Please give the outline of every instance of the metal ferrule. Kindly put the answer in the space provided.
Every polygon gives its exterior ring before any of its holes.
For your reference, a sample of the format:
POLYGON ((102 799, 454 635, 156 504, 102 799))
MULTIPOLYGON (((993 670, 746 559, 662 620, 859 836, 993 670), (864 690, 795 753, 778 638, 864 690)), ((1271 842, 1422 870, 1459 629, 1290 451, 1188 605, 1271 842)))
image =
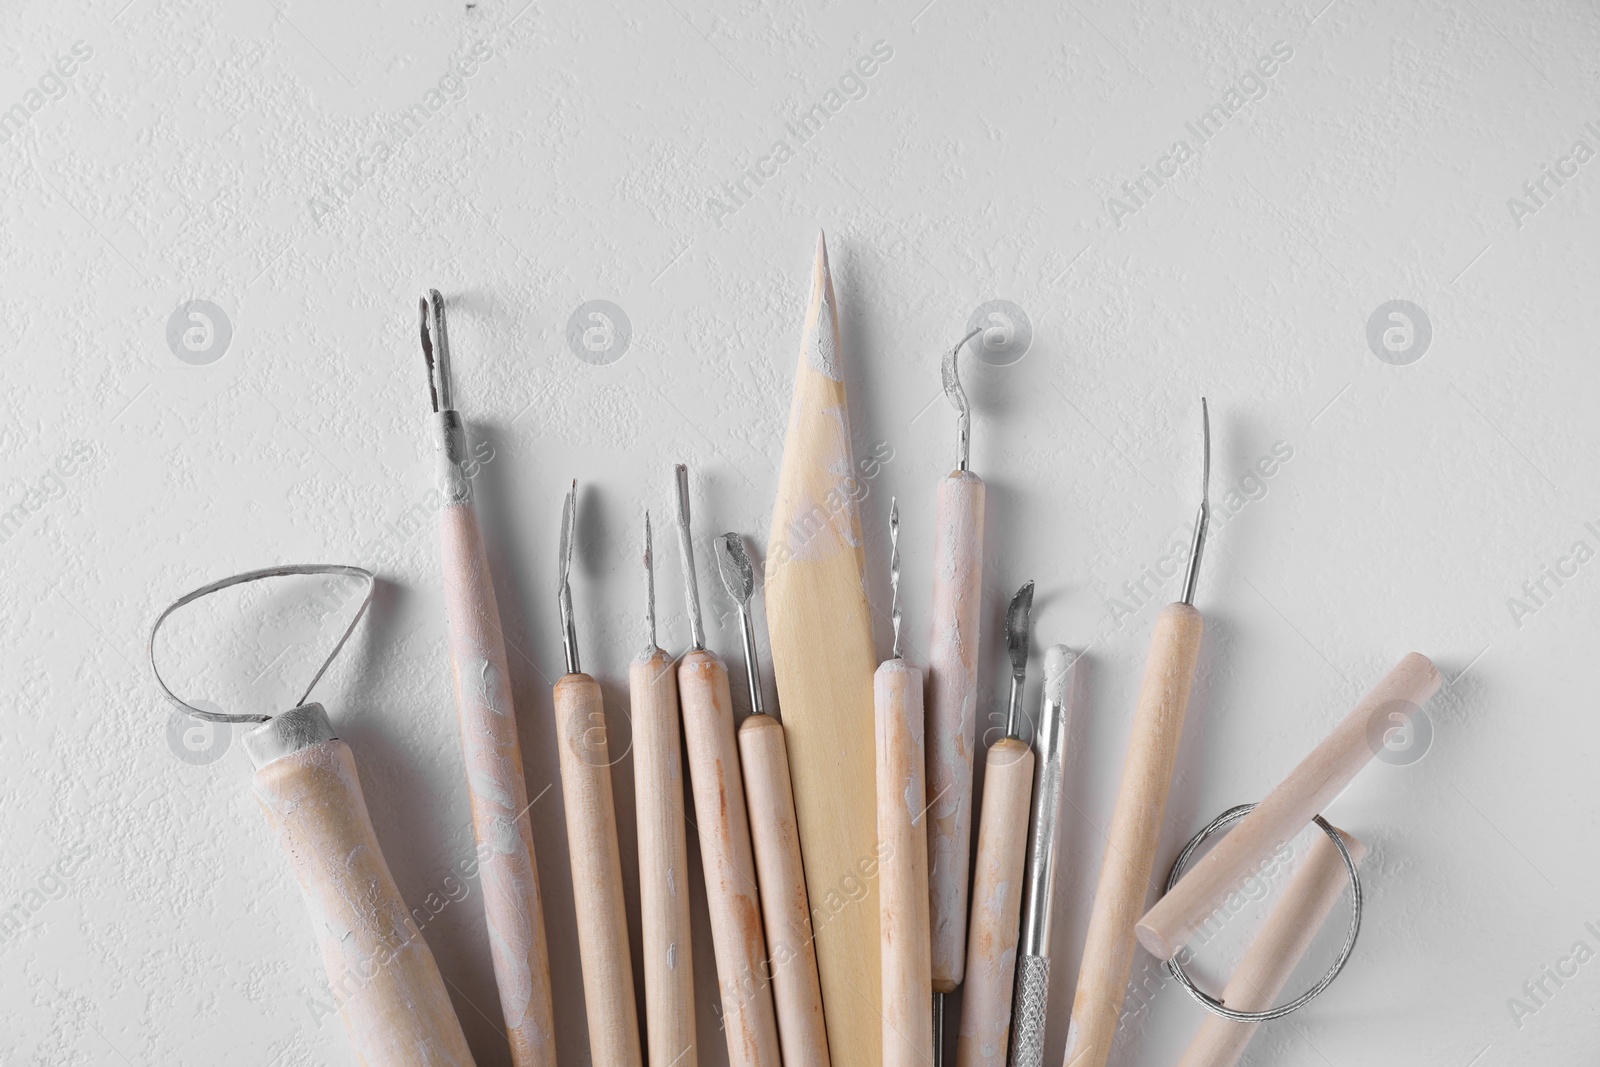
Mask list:
POLYGON ((765 714, 762 698, 762 691, 760 670, 752 616, 747 602, 741 605, 740 614, 740 626, 747 672, 747 680, 752 714, 765 714))
POLYGON ((562 640, 567 674, 581 674, 581 668, 572 603, 570 584, 563 583, 559 595, 559 606, 563 629, 562 640))
POLYGON ((1035 744, 1036 759, 1027 868, 1022 899, 1023 920, 1017 955, 1046 955, 1049 949, 1053 888, 1054 863, 1063 781, 1063 752, 1077 657, 1064 646, 1056 645, 1046 651, 1042 706, 1035 744))
POLYGON ((1010 738, 1016 738, 1020 736, 1019 725, 1024 718, 1023 705, 1025 686, 1025 676, 1014 673, 1011 677, 1006 725, 1006 736, 1010 738))
POLYGON ((471 502, 470 482, 465 472, 468 450, 464 425, 457 411, 450 409, 430 415, 429 426, 435 453, 435 482, 442 499, 441 507, 465 505, 471 502))
POLYGON ((255 768, 259 769, 276 760, 315 745, 337 739, 336 735, 324 708, 320 703, 311 702, 272 718, 262 725, 244 734, 243 745, 255 768))

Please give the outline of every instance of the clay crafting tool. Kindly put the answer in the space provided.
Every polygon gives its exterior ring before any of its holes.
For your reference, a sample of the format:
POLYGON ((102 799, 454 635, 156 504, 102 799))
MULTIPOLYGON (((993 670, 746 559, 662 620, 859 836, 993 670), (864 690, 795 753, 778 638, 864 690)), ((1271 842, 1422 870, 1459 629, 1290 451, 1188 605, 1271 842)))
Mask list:
MULTIPOLYGON (((1343 894, 1347 874, 1344 859, 1330 838, 1318 833, 1306 859, 1298 869, 1224 988, 1222 1001, 1230 1008, 1242 1011, 1260 1011, 1272 1004, 1313 942, 1317 933, 1343 894)), ((1260 1023, 1240 1023, 1209 1012, 1177 1067, 1235 1067, 1260 1023)), ((1338 831, 1353 862, 1358 864, 1368 851, 1365 843, 1342 831, 1338 831)))
POLYGON ((1020 909, 1035 758, 1032 748, 1020 738, 1034 583, 1029 581, 1014 595, 1006 615, 1006 640, 1011 676, 1005 737, 990 745, 986 759, 968 937, 967 966, 957 1049, 957 1067, 1006 1067, 1015 975, 1020 909))
POLYGON ((1144 907, 1196 667, 1204 620, 1193 603, 1209 522, 1210 437, 1208 407, 1202 397, 1203 447, 1202 489, 1181 600, 1164 608, 1158 616, 1132 727, 1123 772, 1089 924, 1067 1036, 1065 1060, 1066 1067, 1104 1067, 1116 1033, 1135 948, 1134 925, 1144 907))
POLYGON ((1266 856, 1305 827, 1329 803, 1338 796, 1375 754, 1376 748, 1369 739, 1369 728, 1375 720, 1386 722, 1389 711, 1412 712, 1431 697, 1442 683, 1439 673, 1428 658, 1413 652, 1402 658, 1311 753, 1140 920, 1136 929, 1141 943, 1160 958, 1168 959, 1186 944, 1228 894, 1266 856))
POLYGON ((633 720, 633 755, 639 859, 648 1051, 650 1067, 685 1067, 698 1063, 685 818, 685 800, 675 664, 657 644, 651 527, 648 511, 644 520, 644 555, 648 644, 630 666, 629 686, 633 720))
POLYGON ((706 649, 694 561, 687 467, 676 465, 677 524, 693 646, 679 661, 678 684, 720 993, 730 1066, 777 1067, 781 1062, 772 991, 766 972, 767 962, 756 871, 739 760, 737 755, 728 672, 721 659, 706 649))
POLYGON ((300 887, 313 922, 331 990, 359 1062, 397 1067, 472 1067, 473 1059, 436 963, 391 875, 369 816, 351 748, 337 736, 322 705, 305 701, 363 616, 371 599, 373 575, 362 568, 332 565, 301 565, 270 568, 232 576, 188 593, 163 611, 152 628, 148 648, 151 669, 165 697, 187 714, 209 722, 263 724, 243 735, 243 744, 255 768, 252 786, 300 887), (367 592, 355 617, 292 710, 276 715, 230 714, 199 709, 178 698, 161 678, 155 656, 155 639, 163 622, 177 609, 219 590, 264 579, 295 575, 340 575, 368 582, 367 592))
POLYGON ((1026 880, 1024 884, 1022 931, 1018 948, 1016 987, 1012 1017, 1012 1067, 1042 1067, 1050 973, 1049 954, 1059 813, 1063 790, 1064 741, 1071 717, 1076 678, 1076 656, 1063 644, 1046 649, 1041 713, 1035 745, 1037 752, 1026 880))
POLYGON ((943 357, 941 372, 944 393, 958 412, 958 452, 956 469, 940 479, 936 497, 932 623, 927 691, 927 773, 932 982, 935 993, 936 1048, 943 1052, 943 1000, 964 978, 971 846, 972 780, 979 656, 985 483, 970 470, 970 408, 958 375, 957 354, 980 330, 973 330, 943 357))
POLYGON ((440 495, 441 554, 449 646, 491 954, 514 1067, 555 1067, 555 1048, 549 962, 524 773, 500 618, 465 465, 468 456, 464 423, 453 406, 449 346, 443 296, 435 289, 420 301, 422 347, 429 374, 432 414, 429 425, 435 448, 437 489, 440 495))
POLYGON ((554 683, 553 700, 591 1056, 593 1063, 626 1067, 642 1063, 611 778, 606 723, 600 687, 595 679, 581 671, 571 594, 570 571, 576 536, 576 481, 572 483, 563 505, 560 547, 558 596, 566 674, 554 683))
POLYGON ((819 235, 766 561, 767 628, 788 746, 809 898, 816 908, 813 920, 830 1047, 836 1057, 850 1056, 850 1067, 879 1067, 881 1035, 873 730, 873 679, 876 666, 869 607, 863 584, 864 556, 858 505, 866 490, 852 457, 837 312, 825 245, 819 235))
POLYGON ((726 532, 716 543, 719 570, 726 592, 738 603, 751 711, 737 731, 761 901, 783 1063, 788 1067, 828 1067, 830 1059, 793 798, 787 750, 782 724, 764 711, 757 644, 749 605, 755 584, 754 570, 738 533, 726 532))
POLYGON ((882 856, 879 871, 879 917, 882 984, 882 1047, 884 1067, 926 1067, 934 1061, 925 776, 923 678, 920 670, 902 658, 900 644, 902 616, 899 603, 898 504, 890 500, 892 657, 881 664, 874 677, 876 746, 877 827, 882 856))

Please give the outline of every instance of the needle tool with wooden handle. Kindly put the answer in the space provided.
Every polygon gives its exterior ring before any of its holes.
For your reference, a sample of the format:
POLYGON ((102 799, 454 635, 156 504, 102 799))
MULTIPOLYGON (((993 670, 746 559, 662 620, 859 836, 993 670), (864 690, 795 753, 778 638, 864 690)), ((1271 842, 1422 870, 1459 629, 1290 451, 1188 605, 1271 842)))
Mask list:
POLYGON ((1167 606, 1158 616, 1129 740, 1121 784, 1112 819, 1102 869, 1092 909, 1068 1031, 1064 1064, 1068 1067, 1104 1067, 1114 1041, 1136 945, 1133 927, 1144 907, 1194 676, 1204 622, 1193 603, 1209 522, 1210 437, 1208 407, 1202 397, 1203 447, 1202 498, 1196 519, 1181 601, 1167 606))
POLYGON ((881 1036, 874 790, 873 679, 877 664, 863 575, 865 562, 858 504, 865 490, 852 454, 837 309, 825 244, 819 234, 765 568, 767 626, 775 678, 783 713, 809 898, 818 908, 814 929, 830 1046, 835 1058, 850 1057, 850 1067, 879 1067, 881 1036))
POLYGON ((722 1009, 730 1067, 776 1067, 782 1063, 763 932, 756 870, 735 733, 728 672, 722 660, 705 647, 693 551, 687 467, 675 466, 678 534, 693 646, 678 663, 678 684, 722 1009))
POLYGON ((651 526, 648 511, 644 520, 644 555, 648 644, 630 666, 629 683, 634 742, 633 755, 638 840, 648 1053, 649 1067, 684 1067, 698 1063, 685 816, 685 800, 676 675, 673 659, 657 645, 651 526))
MULTIPOLYGON (((1347 869, 1343 858, 1330 838, 1320 832, 1312 843, 1308 855, 1244 955, 1224 989, 1222 1001, 1229 1008, 1245 1012, 1265 1010, 1272 1005, 1342 895, 1347 882, 1347 869)), ((1235 1067, 1260 1023, 1240 1023, 1209 1012, 1177 1067, 1235 1067)), ((1340 835, 1352 862, 1359 864, 1368 849, 1364 843, 1341 830, 1340 835)))
POLYGON ((334 565, 273 567, 236 575, 190 592, 163 611, 151 631, 148 648, 152 673, 165 696, 184 713, 211 723, 264 723, 243 735, 243 744, 255 768, 253 790, 302 891, 323 957, 327 980, 359 1063, 397 1067, 472 1067, 473 1060, 437 964, 388 868, 370 818, 350 746, 338 738, 322 705, 306 700, 361 619, 371 599, 373 574, 360 568, 334 565), (237 585, 289 575, 335 575, 367 581, 367 593, 350 624, 293 709, 275 716, 204 711, 178 698, 161 678, 155 656, 156 636, 163 622, 176 610, 214 592, 237 585))
POLYGON ((1005 736, 990 746, 986 758, 968 936, 967 964, 957 1050, 957 1067, 1006 1067, 1015 976, 1020 909, 1035 758, 1032 748, 1020 738, 1025 677, 1029 649, 1034 582, 1028 581, 1014 595, 1006 615, 1006 640, 1011 676, 1005 736))
POLYGON ((1342 792, 1382 746, 1372 743, 1372 725, 1385 726, 1392 716, 1409 717, 1439 689, 1442 677, 1428 658, 1414 651, 1401 659, 1309 755, 1138 922, 1137 934, 1147 949, 1166 960, 1188 943, 1228 894, 1265 857, 1296 834, 1342 792))
POLYGON ((880 665, 874 678, 875 702, 877 820, 881 859, 879 870, 879 914, 882 984, 882 1050, 884 1067, 928 1067, 934 1060, 925 773, 923 680, 921 671, 901 657, 901 613, 898 597, 900 570, 898 547, 899 521, 897 502, 890 500, 892 657, 880 665))
POLYGON ((449 348, 443 297, 434 289, 420 301, 422 346, 428 371, 433 412, 430 421, 436 456, 440 511, 441 551, 449 646, 491 955, 514 1067, 555 1067, 555 1050, 550 970, 526 786, 499 612, 465 467, 468 456, 463 419, 453 407, 449 348))
POLYGON ((1024 884, 1022 931, 1018 948, 1016 988, 1013 1011, 1011 1067, 1042 1067, 1047 1014, 1050 971, 1049 957, 1058 825, 1063 787, 1064 743, 1072 710, 1076 673, 1076 656, 1063 644, 1046 649, 1041 713, 1035 745, 1037 752, 1026 880, 1024 884))
POLYGON ((783 726, 764 709, 758 651, 749 603, 755 587, 754 570, 738 533, 727 532, 715 543, 720 575, 727 594, 738 603, 751 711, 737 731, 764 924, 782 1058, 786 1067, 829 1067, 830 1058, 802 859, 783 726))
POLYGON ((572 482, 563 505, 560 545, 558 597, 566 672, 554 685, 553 698, 591 1059, 596 1064, 636 1067, 642 1063, 604 711, 599 683, 581 670, 571 595, 570 572, 576 536, 576 481, 572 482))
POLYGON ((986 484, 970 470, 970 407, 958 375, 957 354, 981 329, 972 331, 943 356, 941 374, 944 393, 958 412, 958 455, 956 468, 940 480, 936 497, 932 623, 927 690, 927 779, 932 981, 935 997, 936 1052, 943 1054, 943 1000, 964 978, 973 801, 972 787, 982 596, 982 555, 986 484))

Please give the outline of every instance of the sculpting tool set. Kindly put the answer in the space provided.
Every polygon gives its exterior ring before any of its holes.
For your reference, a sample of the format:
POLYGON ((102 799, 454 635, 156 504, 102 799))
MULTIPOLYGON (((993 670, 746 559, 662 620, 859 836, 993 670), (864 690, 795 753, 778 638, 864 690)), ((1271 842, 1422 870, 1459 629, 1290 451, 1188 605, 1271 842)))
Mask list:
MULTIPOLYGON (((466 425, 455 408, 444 297, 433 289, 419 302, 439 505, 447 650, 500 1019, 493 1020, 516 1067, 552 1067, 557 1060, 552 981, 582 982, 584 1027, 590 1062, 611 1067, 693 1067, 703 1051, 697 1015, 688 827, 697 833, 721 1038, 733 1067, 921 1067, 944 1062, 946 995, 962 991, 954 1045, 957 1067, 1038 1067, 1068 999, 1051 948, 1071 720, 1081 659, 1063 644, 1045 649, 1037 717, 1026 714, 1035 582, 1022 584, 1005 613, 1006 731, 986 749, 980 798, 973 784, 983 648, 985 484, 970 468, 972 412, 956 364, 974 329, 942 357, 942 390, 957 412, 957 464, 936 483, 927 672, 905 652, 898 500, 888 508, 889 658, 876 661, 860 504, 867 496, 853 458, 837 302, 824 241, 818 240, 765 559, 765 617, 782 721, 767 708, 753 605, 758 569, 737 532, 713 540, 721 585, 736 606, 750 713, 737 725, 727 665, 708 647, 696 572, 688 467, 676 465, 672 484, 690 648, 675 660, 658 642, 651 520, 643 513, 644 645, 627 668, 633 746, 612 747, 600 681, 581 669, 571 565, 579 548, 575 480, 561 507, 557 594, 564 672, 551 689, 551 728, 534 730, 558 751, 578 954, 551 967, 506 645, 469 473, 466 425), (637 994, 612 776, 633 774, 644 995, 637 994)), ((1301 1008, 1334 981, 1357 942, 1363 896, 1357 867, 1367 848, 1320 815, 1372 757, 1371 723, 1429 700, 1441 679, 1425 656, 1408 654, 1262 802, 1225 811, 1176 855, 1163 898, 1149 906, 1169 795, 1201 658, 1204 621, 1194 604, 1210 523, 1211 422, 1202 397, 1201 493, 1179 598, 1156 617, 1064 1034, 1063 1067, 1104 1067, 1111 1055, 1136 946, 1143 944, 1209 1014, 1181 1063, 1187 1067, 1233 1067, 1257 1026, 1301 1008), (1184 970, 1185 950, 1227 897, 1270 854, 1311 824, 1322 832, 1218 999, 1200 990, 1184 970), (1319 982, 1284 1005, 1271 1006, 1349 881, 1351 921, 1339 958, 1319 982), (1232 830, 1190 869, 1189 860, 1210 836, 1232 830)), ((348 748, 319 704, 304 702, 277 716, 210 713, 179 699, 156 674, 161 691, 188 714, 215 721, 264 723, 245 736, 257 795, 309 905, 331 986, 361 977, 339 1008, 360 1062, 408 1067, 473 1063, 442 974, 385 864, 348 748)), ((218 590, 275 576, 340 574, 373 581, 356 567, 290 566, 240 574, 188 593, 159 615, 149 637, 153 671, 158 630, 174 611, 218 590)), ((311 684, 313 688, 368 609, 366 600, 311 684)))

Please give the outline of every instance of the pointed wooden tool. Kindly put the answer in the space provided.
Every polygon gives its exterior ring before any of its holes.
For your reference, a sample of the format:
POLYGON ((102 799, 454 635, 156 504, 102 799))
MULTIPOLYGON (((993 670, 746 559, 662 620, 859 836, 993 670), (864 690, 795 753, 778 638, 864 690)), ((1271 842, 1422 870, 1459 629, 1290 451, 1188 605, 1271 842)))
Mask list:
POLYGON ((877 869, 880 862, 875 821, 874 653, 868 604, 863 585, 864 560, 858 502, 863 492, 852 456, 835 299, 824 240, 819 236, 778 491, 770 530, 765 585, 769 639, 789 749, 793 788, 814 929, 832 1059, 859 1067, 880 1067, 881 1036, 877 869))

